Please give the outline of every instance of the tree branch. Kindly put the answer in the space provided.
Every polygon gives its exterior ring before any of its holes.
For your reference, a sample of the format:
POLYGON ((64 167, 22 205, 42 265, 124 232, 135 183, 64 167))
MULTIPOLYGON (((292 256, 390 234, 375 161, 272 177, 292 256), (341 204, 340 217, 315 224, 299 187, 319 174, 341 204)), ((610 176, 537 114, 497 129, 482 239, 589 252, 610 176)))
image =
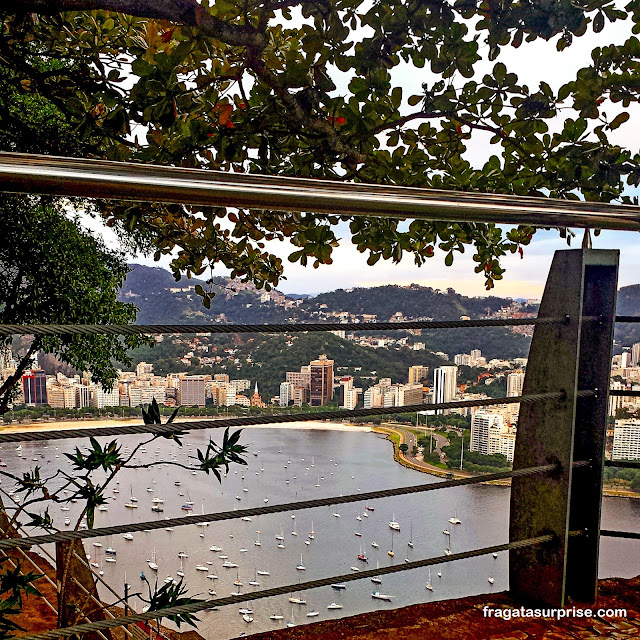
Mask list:
POLYGON ((25 355, 16 368, 15 372, 6 379, 0 386, 0 416, 8 411, 8 406, 11 395, 11 391, 13 387, 22 376, 27 367, 30 363, 32 354, 39 349, 41 345, 41 341, 40 337, 35 337, 25 355))
POLYGON ((266 46, 267 38, 250 25, 236 25, 212 16, 206 9, 194 0, 24 0, 18 5, 22 11, 53 15, 68 11, 81 11, 106 10, 143 18, 159 19, 198 28, 202 35, 217 38, 231 45, 242 46, 266 46))

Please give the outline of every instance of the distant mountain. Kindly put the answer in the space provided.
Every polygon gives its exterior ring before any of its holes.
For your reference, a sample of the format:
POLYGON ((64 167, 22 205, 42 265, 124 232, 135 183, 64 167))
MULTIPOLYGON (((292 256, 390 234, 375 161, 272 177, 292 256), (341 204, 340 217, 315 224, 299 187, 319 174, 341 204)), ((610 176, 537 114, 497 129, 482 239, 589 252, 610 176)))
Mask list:
POLYGON ((215 277, 213 285, 209 285, 203 280, 195 278, 181 280, 176 282, 170 272, 161 268, 131 264, 129 273, 119 295, 120 300, 134 303, 139 309, 137 324, 167 324, 219 322, 242 323, 273 323, 284 322, 291 314, 282 306, 278 306, 274 300, 284 300, 284 295, 277 292, 269 294, 272 299, 261 301, 266 292, 256 290, 254 286, 220 277, 215 277), (200 297, 194 290, 196 285, 213 289, 216 294, 212 301, 210 309, 203 308, 200 297))
POLYGON ((375 314, 378 321, 388 321, 395 313, 400 313, 408 319, 427 317, 439 320, 456 320, 465 315, 473 318, 487 315, 511 304, 513 300, 496 297, 484 297, 470 298, 457 293, 451 287, 445 291, 413 284, 408 286, 389 285, 367 288, 339 289, 333 292, 323 293, 305 301, 301 306, 304 311, 317 312, 324 308, 345 311, 355 314, 375 314))
POLYGON ((313 297, 311 294, 295 294, 290 293, 286 294, 286 297, 292 300, 305 299, 313 297))
MULTIPOLYGON (((216 277, 213 287, 216 292, 209 309, 204 308, 194 289, 198 284, 206 288, 206 282, 193 278, 176 282, 167 270, 133 264, 120 295, 121 300, 135 303, 139 310, 137 324, 174 324, 218 322, 235 323, 282 323, 339 321, 338 313, 362 320, 364 314, 375 315, 377 321, 388 321, 398 313, 405 319, 431 318, 439 320, 454 320, 464 316, 475 318, 487 315, 511 304, 512 300, 498 297, 474 298, 463 296, 450 289, 443 291, 417 285, 345 289, 320 294, 314 297, 300 295, 288 296, 276 291, 268 293, 255 289, 253 285, 216 277)), ((481 348, 487 358, 523 356, 528 352, 529 339, 506 329, 495 328, 486 330, 469 329, 423 332, 422 336, 412 339, 424 343, 427 350, 440 351, 451 354, 466 353, 475 348, 481 348)), ((395 335, 402 337, 407 332, 396 331, 395 335)))

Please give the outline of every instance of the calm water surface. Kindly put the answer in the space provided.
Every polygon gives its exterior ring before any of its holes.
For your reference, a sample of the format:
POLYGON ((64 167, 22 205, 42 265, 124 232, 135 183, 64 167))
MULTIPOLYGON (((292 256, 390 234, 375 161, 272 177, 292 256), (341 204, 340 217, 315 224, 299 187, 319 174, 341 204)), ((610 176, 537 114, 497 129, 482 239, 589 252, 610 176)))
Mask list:
MULTIPOLYGON (((180 569, 179 550, 188 553, 182 564, 190 594, 208 598, 211 587, 222 598, 239 589, 232 583, 239 578, 242 593, 350 572, 352 567, 373 568, 443 554, 448 540, 441 530, 450 529, 452 552, 508 542, 509 488, 476 485, 366 502, 376 511, 365 511, 365 502, 255 517, 249 522, 237 520, 211 524, 205 527, 187 526, 136 533, 132 542, 115 535, 98 540, 104 547, 94 548, 92 540, 85 542, 86 549, 103 567, 105 580, 120 594, 126 579, 134 593, 145 589, 139 573, 155 578, 147 563, 155 553, 159 583, 180 569), (393 537, 394 558, 387 556, 393 542, 388 523, 395 516, 402 530, 393 537), (104 563, 103 552, 108 545, 117 550, 117 563, 104 563), (195 565, 205 565, 219 579, 210 581, 195 565), (259 569, 271 575, 257 577, 259 588, 247 585, 259 569), (221 555, 225 555, 240 568, 223 569, 221 555), (362 547, 368 558, 367 565, 356 559, 362 547), (451 525, 447 520, 456 513, 463 524, 451 525), (277 536, 283 534, 285 549, 277 548, 277 536), (306 571, 295 570, 302 556, 306 571), (315 539, 305 545, 310 530, 315 531, 315 539), (209 551, 212 544, 223 548, 222 552, 209 551), (412 536, 414 549, 407 547, 412 536)), ((96 513, 96 527, 185 515, 180 505, 192 500, 195 513, 231 510, 273 504, 440 481, 393 463, 390 444, 375 433, 339 431, 259 428, 244 430, 241 442, 249 445, 248 467, 233 466, 221 486, 214 477, 165 465, 121 472, 107 512, 96 513), (163 514, 151 512, 152 497, 165 499, 163 514), (138 509, 124 508, 132 495, 138 498, 138 509)), ((392 604, 371 599, 371 591, 377 587, 367 579, 350 582, 344 592, 327 587, 304 592, 307 606, 291 605, 287 596, 252 601, 254 623, 243 622, 236 604, 200 614, 198 630, 206 639, 221 640, 284 626, 288 620, 300 624, 385 608, 504 590, 508 587, 506 551, 494 559, 490 556, 459 561, 432 568, 433 593, 424 588, 429 570, 420 569, 384 576, 380 592, 394 596, 392 604), (326 610, 332 601, 344 605, 342 610, 326 610), (284 615, 282 622, 268 619, 274 613, 284 615), (319 612, 319 617, 307 618, 311 609, 319 612), (496 580, 491 586, 486 579, 491 576, 496 580)), ((74 447, 67 441, 22 444, 21 459, 15 445, 4 445, 0 454, 13 473, 40 464, 46 473, 68 464, 62 454, 74 447)), ((640 573, 639 542, 604 538, 601 545, 600 577, 630 577, 640 573)), ((209 432, 190 432, 182 449, 164 439, 148 445, 135 462, 142 463, 173 459, 183 463, 208 441, 209 432)), ((640 531, 640 501, 605 497, 603 507, 603 528, 640 531)), ((50 509, 60 529, 66 516, 73 520, 75 504, 69 512, 50 509)), ((132 436, 119 439, 124 447, 133 448, 139 439, 132 436)), ((140 612, 143 603, 132 597, 130 604, 140 612)), ((114 598, 101 586, 102 597, 108 602, 114 598)))

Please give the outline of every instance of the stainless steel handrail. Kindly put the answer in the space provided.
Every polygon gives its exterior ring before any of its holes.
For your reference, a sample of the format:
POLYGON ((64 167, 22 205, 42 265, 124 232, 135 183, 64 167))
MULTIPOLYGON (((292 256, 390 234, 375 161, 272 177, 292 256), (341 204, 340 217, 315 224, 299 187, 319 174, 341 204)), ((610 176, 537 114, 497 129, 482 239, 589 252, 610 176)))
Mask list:
POLYGON ((0 191, 19 192, 215 206, 247 207, 272 210, 427 219, 502 223, 552 227, 565 226, 640 231, 640 209, 636 206, 534 197, 425 189, 383 185, 369 185, 321 180, 220 172, 197 169, 13 153, 0 153, 0 191))

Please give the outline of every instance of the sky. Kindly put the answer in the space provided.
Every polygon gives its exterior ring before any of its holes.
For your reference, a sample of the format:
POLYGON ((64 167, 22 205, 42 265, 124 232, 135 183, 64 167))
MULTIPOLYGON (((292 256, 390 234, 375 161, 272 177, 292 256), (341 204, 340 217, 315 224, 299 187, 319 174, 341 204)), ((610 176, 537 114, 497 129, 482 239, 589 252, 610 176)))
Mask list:
MULTIPOLYGON (((381 260, 372 267, 366 264, 367 254, 360 254, 351 243, 347 226, 340 225, 337 234, 342 240, 340 247, 334 250, 332 265, 322 265, 317 269, 289 263, 286 257, 295 249, 290 245, 278 242, 267 243, 267 249, 284 259, 286 279, 277 287, 281 292, 314 294, 339 288, 368 287, 386 284, 418 284, 441 289, 451 287, 464 295, 473 296, 493 295, 516 298, 537 298, 541 296, 554 251, 569 248, 556 231, 538 231, 529 247, 525 247, 523 260, 518 254, 505 256, 501 263, 506 270, 502 281, 497 281, 494 290, 485 291, 483 275, 474 273, 473 248, 469 247, 465 254, 455 254, 453 267, 444 267, 444 253, 438 252, 421 267, 415 265, 411 256, 407 256, 398 264, 381 260)), ((574 40, 574 44, 558 54, 554 42, 537 41, 523 46, 519 49, 505 48, 498 59, 504 62, 510 71, 517 73, 520 81, 534 90, 542 79, 556 89, 575 76, 576 70, 590 63, 590 53, 593 47, 622 41, 630 35, 630 24, 619 22, 608 26, 599 34, 589 34, 574 40)), ((600 249, 619 249, 621 253, 619 284, 623 286, 640 283, 640 237, 637 233, 605 231, 593 239, 593 247, 600 249)), ((394 70, 394 82, 402 86, 405 99, 414 93, 419 93, 422 82, 431 82, 433 77, 428 70, 417 70, 405 65, 394 70)), ((630 110, 632 116, 628 123, 610 134, 610 140, 637 152, 640 147, 640 128, 634 125, 640 118, 640 106, 630 110)), ((467 157, 474 166, 482 166, 492 154, 499 155, 499 148, 488 144, 489 135, 479 134, 470 141, 467 157)), ((164 257, 157 264, 150 256, 130 256, 130 261, 153 266, 167 267, 171 257, 164 257)), ((111 231, 87 220, 87 225, 104 237, 108 245, 114 246, 118 243, 111 231)), ((583 232, 577 228, 571 247, 580 248, 583 232)), ((484 62, 479 65, 479 74, 489 71, 495 62, 484 62)), ((610 119, 621 110, 620 105, 610 105, 610 119)), ((228 271, 217 267, 213 275, 226 276, 228 271)), ((337 84, 345 84, 349 79, 337 77, 337 84)), ((466 81, 461 77, 456 85, 466 81)))

